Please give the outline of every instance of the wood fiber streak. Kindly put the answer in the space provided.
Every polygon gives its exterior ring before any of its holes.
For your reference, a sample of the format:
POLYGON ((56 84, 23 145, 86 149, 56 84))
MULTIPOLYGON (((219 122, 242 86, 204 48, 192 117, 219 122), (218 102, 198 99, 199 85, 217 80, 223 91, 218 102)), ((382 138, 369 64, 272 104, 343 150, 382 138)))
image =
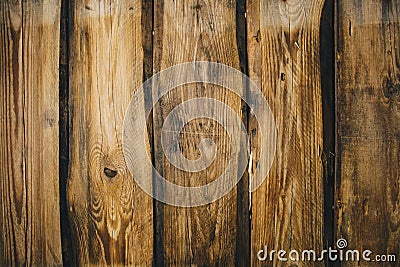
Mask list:
MULTIPOLYGON (((153 230, 152 199, 139 188, 128 171, 123 155, 122 144, 122 132, 124 116, 133 91, 141 85, 143 78, 143 55, 141 21, 142 3, 138 0, 120 1, 73 1, 73 12, 70 67, 70 114, 72 121, 70 177, 68 183, 69 214, 72 226, 75 255, 75 262, 81 265, 91 264, 100 265, 107 264, 118 265, 151 266, 153 257, 153 230)), ((151 172, 138 174, 151 178, 151 172)))
MULTIPOLYGON (((192 61, 211 61, 223 63, 233 67, 239 69, 239 57, 237 48, 235 18, 236 6, 235 1, 231 0, 215 1, 175 1, 171 0, 165 1, 156 0, 154 6, 154 72, 159 71, 180 63, 192 61)), ((205 206, 188 208, 174 207, 157 203, 157 240, 158 266, 164 265, 169 266, 233 266, 235 261, 237 196, 236 187, 222 198, 205 206)), ((227 90, 210 84, 196 84, 179 87, 160 100, 154 111, 154 149, 155 165, 158 171, 168 180, 177 184, 188 186, 197 186, 206 184, 220 176, 224 170, 229 160, 237 161, 237 154, 230 158, 230 140, 224 129, 213 120, 205 119, 198 119, 190 122, 185 126, 179 142, 184 156, 193 160, 199 156, 199 150, 198 145, 203 138, 211 138, 218 148, 217 156, 214 162, 204 171, 192 173, 182 171, 174 167, 164 156, 160 138, 163 122, 171 110, 185 100, 200 97, 208 97, 217 99, 225 103, 241 116, 241 99, 227 90)), ((218 113, 214 115, 224 119, 225 114, 218 113)))
MULTIPOLYGON (((269 251, 283 249, 287 251, 308 249, 323 250, 323 172, 321 156, 323 147, 321 83, 320 79, 319 30, 320 19, 324 1, 310 1, 289 0, 285 1, 247 0, 248 56, 250 78, 258 84, 268 101, 274 114, 278 133, 275 159, 266 181, 251 195, 251 266, 278 266, 282 265, 299 266, 310 266, 314 262, 278 262, 276 255, 273 261, 258 261, 257 252, 267 246, 269 251)), ((256 171, 257 164, 264 164, 259 162, 260 136, 255 118, 250 118, 249 129, 251 136, 251 149, 253 156, 252 173, 256 171)))
POLYGON ((60 0, 44 0, 42 1, 1 1, 0 6, 0 107, 1 126, 0 133, 0 249, 0 266, 62 265, 60 225, 58 157, 58 115, 58 80, 60 0))
MULTIPOLYGON (((359 250, 368 249, 373 251, 372 259, 376 254, 396 254, 399 259, 400 243, 400 188, 400 84, 400 5, 399 1, 337 1, 337 90, 338 136, 338 179, 336 193, 337 238, 346 238, 350 248, 359 250)), ((382 266, 382 263, 372 263, 368 265, 364 261, 363 266, 382 266)), ((351 262, 342 266, 354 266, 351 262)))

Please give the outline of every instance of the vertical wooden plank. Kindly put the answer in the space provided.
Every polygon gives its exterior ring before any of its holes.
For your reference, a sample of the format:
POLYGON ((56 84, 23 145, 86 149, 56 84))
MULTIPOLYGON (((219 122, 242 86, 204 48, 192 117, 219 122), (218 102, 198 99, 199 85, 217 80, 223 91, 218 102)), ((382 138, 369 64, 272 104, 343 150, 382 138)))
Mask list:
POLYGON ((1 209, 0 220, 1 228, 0 247, 0 265, 62 265, 61 249, 58 168, 58 67, 59 43, 60 0, 44 0, 42 1, 1 1, 0 6, 0 29, 1 51, 0 56, 1 116, 0 175, 1 209))
MULTIPOLYGON (((139 266, 152 266, 153 250, 152 199, 138 187, 127 169, 122 150, 122 131, 124 116, 131 97, 131 93, 141 85, 143 77, 143 53, 141 19, 142 5, 140 0, 106 1, 73 1, 73 11, 70 70, 71 74, 70 101, 72 124, 70 177, 68 183, 68 197, 70 217, 72 224, 76 261, 80 264, 123 264, 139 266)), ((142 175, 151 177, 151 173, 142 175)))
MULTIPOLYGON (((248 50, 249 72, 250 78, 260 85, 263 92, 268 101, 275 116, 278 134, 275 161, 265 182, 252 195, 251 244, 251 266, 267 265, 274 266, 279 263, 275 254, 273 261, 261 262, 257 257, 257 252, 267 246, 269 251, 283 249, 289 251, 293 249, 300 250, 307 249, 322 250, 323 242, 323 180, 321 156, 322 152, 322 107, 320 73, 319 42, 320 18, 324 1, 274 0, 248 0, 247 4, 248 50)), ((251 144, 253 159, 253 172, 258 161, 260 141, 256 121, 250 118, 249 132, 255 132, 251 144)), ((300 265, 309 265, 309 262, 296 262, 300 265)))
POLYGON ((372 258, 377 254, 397 254, 398 261, 400 248, 399 186, 400 154, 400 53, 400 1, 339 1, 337 3, 337 102, 338 124, 338 179, 336 200, 337 216, 337 238, 346 238, 351 249, 368 249, 373 251, 372 258))
MULTIPOLYGON (((176 1, 170 0, 166 1, 156 0, 154 7, 154 67, 155 73, 159 71, 180 63, 192 61, 211 61, 223 63, 239 69, 239 60, 236 37, 236 2, 231 0, 215 1, 176 1)), ((158 203, 156 209, 157 215, 157 239, 156 243, 157 257, 157 266, 167 265, 184 266, 188 265, 205 266, 233 266, 235 261, 237 192, 235 188, 226 195, 213 203, 204 206, 187 208, 170 206, 158 203)), ((214 162, 204 171, 196 173, 184 172, 172 166, 164 156, 160 138, 163 121, 173 108, 186 100, 201 97, 207 97, 217 99, 225 103, 241 116, 241 100, 228 91, 209 84, 200 84, 182 86, 161 99, 155 109, 154 116, 154 147, 155 165, 158 171, 168 180, 176 184, 193 187, 206 184, 215 179, 223 172, 229 160, 236 160, 229 158, 229 139, 223 128, 214 121, 207 119, 197 119, 190 122, 186 125, 179 141, 185 157, 189 159, 194 159, 198 157, 198 144, 204 138, 209 138, 213 140, 218 148, 217 156, 214 162)))

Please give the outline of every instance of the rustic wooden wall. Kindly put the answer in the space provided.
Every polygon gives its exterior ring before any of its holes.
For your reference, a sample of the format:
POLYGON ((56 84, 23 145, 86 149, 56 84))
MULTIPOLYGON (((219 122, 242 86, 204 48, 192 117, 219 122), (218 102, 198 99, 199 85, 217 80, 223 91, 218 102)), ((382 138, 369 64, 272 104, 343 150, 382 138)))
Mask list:
MULTIPOLYGON (((0 121, 0 265, 63 265, 208 266, 276 266, 279 262, 259 262, 256 253, 266 245, 270 249, 322 249, 345 237, 352 249, 370 249, 377 253, 400 255, 399 175, 400 163, 400 70, 400 1, 348 0, 191 0, 187 1, 173 0, 6 0, 0 2, 0 121), (122 151, 122 126, 131 93, 152 75, 173 65, 194 60, 213 61, 226 64, 243 72, 259 85, 274 113, 278 130, 276 158, 266 181, 255 192, 248 192, 259 159, 260 137, 259 126, 246 105, 234 94, 212 85, 199 83, 178 88, 160 100, 148 122, 149 148, 155 168, 170 181, 187 186, 202 185, 219 176, 229 160, 229 137, 217 123, 204 119, 194 120, 187 125, 179 141, 189 159, 197 158, 199 141, 206 136, 225 149, 207 171, 195 174, 185 173, 170 164, 163 153, 160 137, 163 122, 173 108, 187 99, 204 96, 222 100, 238 113, 250 134, 252 166, 235 188, 222 198, 208 205, 191 208, 174 207, 154 200, 139 188, 127 168, 122 151)), ((151 178, 152 171, 134 174, 151 178)), ((301 266, 314 265, 306 262, 290 263, 301 266)))

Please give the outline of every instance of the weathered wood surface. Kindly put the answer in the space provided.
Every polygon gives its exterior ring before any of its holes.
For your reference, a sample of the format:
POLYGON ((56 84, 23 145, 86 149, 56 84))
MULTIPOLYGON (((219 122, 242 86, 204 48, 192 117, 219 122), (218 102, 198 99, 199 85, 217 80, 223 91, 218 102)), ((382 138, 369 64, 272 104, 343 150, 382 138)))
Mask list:
MULTIPOLYGON (((119 1, 73 1, 70 68, 70 114, 72 123, 70 176, 68 182, 68 191, 69 213, 72 224, 73 242, 76 264, 102 264, 148 266, 152 264, 153 256, 153 215, 152 199, 135 184, 126 166, 122 150, 122 129, 124 117, 132 92, 143 83, 143 55, 141 19, 142 5, 140 0, 119 1)), ((151 172, 142 174, 151 177, 151 172)))
MULTIPOLYGON (((266 245, 269 249, 309 249, 320 250, 335 238, 346 238, 351 249, 369 249, 378 254, 396 254, 400 258, 399 158, 400 152, 400 38, 400 1, 337 0, 335 17, 336 69, 331 69, 332 58, 320 54, 321 13, 326 2, 332 7, 333 3, 321 0, 224 0, 220 1, 138 0, 63 1, 59 0, 16 1, 6 0, 0 3, 0 265, 76 265, 189 266, 242 266, 313 265, 307 262, 294 263, 260 262, 256 253, 266 245), (179 140, 184 156, 195 160, 199 155, 199 142, 210 137, 218 148, 216 161, 204 171, 195 174, 182 171, 172 166, 165 157, 160 138, 163 123, 171 110, 185 100, 204 96, 221 100, 242 116, 250 134, 252 169, 233 190, 219 200, 205 206, 189 208, 174 207, 154 201, 137 186, 127 168, 122 151, 122 129, 124 116, 133 91, 152 75, 173 65, 194 60, 221 62, 245 72, 260 86, 274 113, 278 130, 277 151, 274 164, 264 184, 250 195, 248 188, 260 157, 260 135, 257 123, 239 98, 225 89, 208 84, 187 85, 177 88, 159 101, 148 123, 150 151, 155 168, 170 181, 185 186, 203 185, 217 178, 224 170, 229 160, 238 160, 229 156, 231 141, 224 129, 211 119, 196 119, 185 126, 179 140), (332 87, 327 72, 336 71, 336 122, 333 114, 333 92, 320 92, 332 87), (332 180, 326 181, 336 173, 334 204, 332 198, 332 180), (329 221, 330 207, 335 207, 335 220, 329 221), (337 124, 336 143, 332 134, 337 124), (331 164, 335 155, 336 169, 331 164)), ((136 176, 152 177, 149 170, 136 176)), ((334 33, 325 28, 322 37, 334 33)), ((330 46, 323 39, 322 46, 330 46)), ((217 111, 216 116, 225 117, 217 111)))
POLYGON ((346 238, 351 249, 370 249, 376 254, 395 254, 399 257, 400 245, 399 166, 400 160, 400 49, 400 1, 345 1, 339 0, 337 4, 337 98, 338 130, 338 160, 337 164, 338 176, 336 193, 337 223, 337 238, 346 238))
POLYGON ((60 0, 44 0, 42 1, 0 1, 0 37, 1 41, 0 52, 0 115, 1 119, 0 142, 0 251, 0 266, 62 265, 61 244, 58 169, 58 138, 59 134, 58 123, 58 72, 60 0))
MULTIPOLYGON (((165 1, 155 0, 154 5, 154 73, 177 64, 190 61, 213 61, 223 63, 239 69, 239 59, 236 38, 235 14, 236 10, 236 2, 231 0, 215 1, 165 1)), ((235 188, 222 198, 206 206, 188 208, 174 207, 158 203, 156 211, 157 225, 156 262, 157 266, 165 265, 184 266, 192 265, 201 266, 233 266, 235 262, 237 225, 236 220, 237 194, 235 188)), ((229 160, 236 160, 229 157, 229 149, 230 141, 224 129, 214 121, 207 119, 199 119, 192 121, 186 126, 179 142, 185 157, 194 160, 200 155, 198 145, 203 138, 211 138, 218 148, 216 160, 204 171, 197 173, 190 173, 182 171, 172 166, 164 156, 160 140, 161 129, 165 118, 173 108, 188 99, 199 97, 211 97, 224 102, 239 114, 241 114, 241 99, 227 90, 208 84, 185 85, 160 100, 154 112, 154 155, 156 168, 166 179, 180 185, 191 186, 197 186, 206 184, 215 179, 224 171, 229 160)), ((218 114, 214 115, 223 118, 224 114, 218 114)))
MULTIPOLYGON (((270 105, 274 114, 278 131, 277 142, 277 151, 274 163, 266 180, 251 196, 251 266, 257 266, 261 263, 257 257, 257 252, 267 246, 269 250, 292 249, 300 250, 309 249, 322 250, 323 244, 323 180, 321 156, 322 152, 322 107, 319 52, 319 24, 324 1, 283 1, 249 0, 247 4, 248 48, 249 75, 261 88, 270 105)), ((257 129, 257 122, 251 118, 248 132, 257 132, 252 136, 253 172, 258 161, 260 139, 257 129)), ((276 255, 273 262, 263 262, 269 266, 278 264, 276 255)), ((299 262, 298 265, 308 265, 308 262, 299 262)))

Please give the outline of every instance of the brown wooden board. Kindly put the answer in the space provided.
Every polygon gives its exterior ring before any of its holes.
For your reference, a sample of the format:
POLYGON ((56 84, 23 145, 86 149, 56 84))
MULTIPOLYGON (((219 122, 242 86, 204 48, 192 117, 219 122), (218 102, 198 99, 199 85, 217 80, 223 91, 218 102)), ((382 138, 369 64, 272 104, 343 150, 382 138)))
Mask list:
MULTIPOLYGON (((236 16, 236 2, 231 0, 215 1, 163 1, 155 0, 154 8, 154 73, 177 64, 190 61, 210 61, 219 62, 239 69, 239 57, 237 45, 235 20, 236 16)), ((165 265, 186 266, 192 264, 199 266, 233 266, 235 262, 237 224, 236 226, 237 204, 237 193, 235 188, 219 200, 204 206, 187 208, 170 206, 160 203, 156 205, 157 230, 156 243, 156 258, 157 266, 165 265)), ((179 142, 186 157, 193 160, 199 156, 199 143, 204 138, 211 138, 219 149, 215 161, 204 171, 193 173, 184 172, 171 165, 164 156, 160 138, 162 126, 166 117, 173 108, 189 98, 202 97, 209 97, 217 99, 225 103, 241 116, 241 99, 226 89, 204 83, 199 84, 182 86, 170 93, 159 101, 154 113, 154 155, 156 168, 165 178, 173 183, 192 187, 206 184, 215 179, 223 172, 229 160, 237 160, 237 155, 232 158, 229 157, 230 141, 224 129, 213 120, 205 119, 199 119, 192 121, 186 126, 179 142)), ((214 114, 223 118, 225 114, 214 114)))
MULTIPOLYGON (((142 2, 137 0, 123 1, 74 1, 72 27, 70 69, 70 111, 72 132, 70 137, 71 147, 70 176, 68 182, 68 198, 75 252, 75 261, 79 264, 121 264, 147 266, 152 264, 153 254, 153 224, 152 199, 136 185, 125 163, 122 146, 122 131, 124 116, 133 91, 141 85, 143 78, 143 55, 141 22, 142 2)), ((151 171, 140 175, 151 176, 151 171)))
MULTIPOLYGON (((337 91, 338 157, 337 166, 338 178, 336 192, 336 208, 337 226, 336 237, 347 239, 349 248, 361 250, 369 249, 374 252, 371 258, 378 254, 396 254, 399 258, 400 244, 399 190, 400 146, 400 49, 400 5, 398 1, 341 1, 337 1, 337 91)), ((382 266, 380 262, 375 266, 382 266)))
POLYGON ((58 88, 59 27, 60 13, 60 0, 44 0, 42 1, 0 1, 0 37, 1 41, 0 52, 0 115, 1 119, 0 140, 0 243, 0 265, 5 266, 40 265, 62 265, 60 222, 58 159, 58 140, 59 136, 58 119, 59 115, 58 88))
MULTIPOLYGON (((324 1, 284 1, 248 0, 247 5, 248 51, 249 75, 261 88, 270 105, 275 117, 277 128, 277 150, 274 163, 266 180, 251 196, 251 266, 257 266, 262 264, 271 266, 279 263, 276 256, 273 261, 260 262, 257 256, 258 251, 267 246, 269 250, 299 250, 308 249, 323 250, 323 205, 322 138, 322 107, 319 50, 319 24, 324 1)), ((260 140, 256 119, 250 118, 249 132, 254 132, 251 145, 253 156, 253 173, 259 160, 260 140)), ((298 262, 299 265, 309 265, 309 262, 298 262)))

